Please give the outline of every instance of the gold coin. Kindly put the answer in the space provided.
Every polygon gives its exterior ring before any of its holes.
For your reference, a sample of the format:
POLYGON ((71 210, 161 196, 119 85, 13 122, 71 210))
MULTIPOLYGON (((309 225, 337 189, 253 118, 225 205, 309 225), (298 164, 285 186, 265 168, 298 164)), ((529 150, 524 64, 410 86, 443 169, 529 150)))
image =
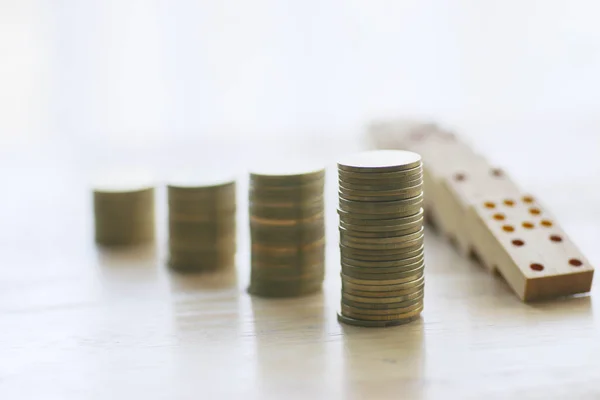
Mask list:
POLYGON ((422 244, 411 248, 396 249, 391 251, 387 250, 379 250, 357 249, 350 248, 340 244, 341 256, 342 258, 349 259, 358 260, 366 262, 386 262, 397 261, 408 258, 411 258, 422 253, 423 246, 422 244))
POLYGON ((363 181, 370 181, 374 182, 379 181, 386 181, 388 182, 393 181, 404 180, 404 181, 416 179, 423 175, 423 167, 420 165, 413 168, 402 171, 396 171, 376 173, 355 172, 345 171, 338 168, 338 180, 341 181, 363 181))
POLYGON ((307 248, 295 247, 296 251, 266 251, 259 249, 253 249, 251 252, 251 259, 253 263, 257 263, 270 265, 274 265, 278 264, 283 265, 295 265, 299 263, 307 263, 312 264, 322 262, 325 256, 325 241, 323 240, 320 245, 307 248))
POLYGON ((422 160, 420 155, 409 151, 395 150, 375 150, 373 151, 366 151, 346 156, 338 162, 338 169, 351 172, 372 172, 376 173, 402 171, 414 168, 421 165, 422 160))
POLYGON ((393 272, 378 272, 372 270, 378 270, 375 268, 368 268, 354 269, 346 267, 342 265, 342 274, 348 278, 352 278, 360 280, 379 280, 383 281, 390 280, 401 279, 414 274, 423 270, 425 264, 424 261, 424 257, 420 261, 414 264, 403 267, 391 269, 385 268, 378 268, 382 270, 395 271, 393 272))
POLYGON ((312 270, 300 271, 293 271, 278 269, 260 269, 252 267, 251 272, 251 282, 257 282, 255 281, 265 282, 270 281, 279 283, 280 282, 289 283, 287 282, 309 281, 320 280, 324 279, 324 268, 316 268, 312 270))
POLYGON ((340 238, 345 242, 350 243, 365 244, 363 245, 372 244, 399 244, 413 241, 420 238, 424 235, 424 230, 422 227, 419 231, 405 235, 386 237, 357 237, 347 233, 347 231, 340 229, 340 238))
POLYGON ((390 306, 394 304, 398 304, 417 299, 424 297, 424 290, 420 289, 413 292, 407 293, 403 295, 398 296, 384 297, 379 297, 359 296, 348 293, 342 292, 342 302, 346 303, 348 301, 362 304, 366 305, 362 307, 378 307, 385 308, 386 306, 390 306))
POLYGON ((421 314, 423 308, 422 304, 407 311, 396 314, 382 315, 377 315, 361 314, 353 312, 342 313, 346 317, 352 318, 356 320, 381 321, 402 320, 411 318, 421 314))
POLYGON ((375 213, 364 210, 359 211, 351 210, 344 210, 338 209, 337 211, 340 216, 340 219, 349 222, 354 223, 354 221, 383 220, 396 219, 413 216, 421 212, 422 206, 419 204, 414 204, 416 205, 404 207, 395 211, 386 210, 386 213, 381 212, 379 213, 375 213))
POLYGON ((338 321, 349 325, 361 327, 390 327, 397 326, 409 323, 419 319, 421 314, 411 317, 397 320, 379 321, 371 321, 359 320, 344 316, 340 313, 337 313, 338 321))
POLYGON ((404 248, 409 248, 423 245, 424 241, 424 236, 422 233, 417 238, 409 241, 392 243, 382 243, 370 242, 364 243, 357 241, 350 241, 345 238, 340 238, 340 244, 348 248, 359 250, 366 250, 385 251, 389 254, 395 254, 402 253, 404 248))
POLYGON ((305 224, 316 223, 319 221, 324 221, 324 213, 322 212, 315 215, 306 218, 296 219, 288 219, 278 220, 266 218, 257 217, 257 216, 250 215, 249 219, 251 224, 260 224, 266 226, 277 226, 281 227, 294 226, 301 226, 305 224))
POLYGON ((299 165, 291 162, 283 164, 279 163, 261 168, 254 168, 250 175, 250 182, 254 185, 266 184, 275 186, 279 185, 283 186, 309 183, 313 181, 323 179, 325 175, 325 170, 322 166, 308 165, 309 164, 299 165))
POLYGON ((350 182, 342 180, 338 180, 338 187, 342 188, 346 191, 373 192, 377 192, 384 191, 384 192, 405 190, 412 187, 423 185, 423 174, 412 175, 400 180, 387 181, 365 180, 360 181, 358 180, 354 180, 350 182))
POLYGON ((270 198, 266 198, 258 200, 251 200, 249 203, 251 207, 257 206, 258 207, 288 208, 310 208, 314 206, 323 205, 324 203, 324 196, 313 196, 315 197, 300 199, 296 198, 283 201, 275 199, 270 198))
POLYGON ((355 267, 347 264, 342 261, 341 266, 342 273, 349 276, 361 279, 370 279, 372 276, 392 274, 397 274, 412 270, 421 266, 424 265, 424 255, 419 257, 414 257, 414 263, 400 266, 390 267, 380 267, 376 266, 362 267, 355 267))
POLYGON ((376 227, 378 230, 368 230, 364 231, 361 226, 349 225, 340 223, 339 229, 340 233, 349 236, 360 238, 385 238, 408 235, 409 234, 415 233, 421 230, 423 226, 423 221, 418 221, 412 224, 407 227, 406 226, 398 227, 387 227, 389 226, 376 227), (383 229, 379 229, 377 228, 385 228, 383 229))
MULTIPOLYGON (((424 297, 424 292, 423 291, 419 292, 414 293, 416 294, 407 295, 407 299, 401 302, 393 303, 380 303, 362 302, 358 302, 345 299, 342 295, 341 303, 352 307, 371 310, 384 310, 398 308, 402 308, 418 303, 422 302, 424 297)), ((365 298, 368 300, 371 298, 365 298)))
POLYGON ((216 199, 222 200, 235 199, 236 195, 236 184, 234 180, 226 183, 209 186, 185 186, 172 182, 167 185, 167 194, 169 199, 177 200, 200 201, 212 201, 216 199))
POLYGON ((249 197, 251 200, 270 199, 284 200, 293 199, 305 199, 315 197, 323 197, 325 179, 321 179, 306 184, 282 186, 269 186, 253 183, 250 185, 249 192, 249 197))
POLYGON ((419 210, 423 202, 423 195, 421 192, 418 196, 406 199, 387 202, 367 202, 348 200, 339 197, 339 208, 344 211, 351 212, 377 214, 385 214, 405 211, 414 209, 419 210))
POLYGON ((414 213, 414 214, 402 217, 382 218, 374 217, 373 219, 371 214, 367 219, 360 218, 360 214, 344 212, 338 209, 338 212, 340 220, 340 224, 349 224, 355 226, 361 226, 364 230, 368 227, 391 226, 402 226, 413 223, 416 221, 422 221, 424 213, 422 207, 414 213))
POLYGON ((320 271, 324 271, 324 260, 316 263, 307 263, 309 262, 290 264, 271 264, 258 262, 252 262, 251 265, 252 270, 260 274, 260 273, 269 274, 269 273, 285 275, 301 274, 306 273, 320 271))
POLYGON ((263 244, 252 243, 251 248, 253 252, 255 251, 259 253, 272 254, 278 254, 282 255, 287 254, 296 254, 305 251, 310 251, 310 250, 322 247, 325 243, 325 237, 312 243, 306 244, 299 246, 290 246, 286 247, 280 246, 267 246, 263 244))
POLYGON ((404 290, 391 290, 383 292, 376 291, 372 291, 356 290, 348 288, 344 289, 343 292, 348 295, 352 295, 361 297, 384 298, 391 298, 404 296, 415 292, 423 290, 425 284, 420 284, 422 285, 416 287, 404 290))
POLYGON ((408 265, 409 266, 417 263, 424 259, 424 248, 422 245, 415 254, 405 258, 397 259, 390 261, 369 261, 357 260, 345 257, 341 257, 341 261, 342 267, 350 267, 355 268, 370 269, 378 271, 383 268, 402 268, 408 265))
POLYGON ((404 276, 403 278, 395 279, 378 280, 372 279, 356 279, 342 274, 342 286, 343 290, 350 289, 355 291, 376 292, 381 292, 402 291, 417 287, 424 283, 424 269, 421 267, 419 271, 415 271, 413 275, 404 276))
POLYGON ((309 228, 301 229, 294 227, 285 227, 284 229, 269 227, 266 228, 262 227, 251 226, 250 231, 252 242, 263 242, 290 243, 304 241, 313 242, 324 237, 325 231, 324 223, 319 225, 312 226, 309 228))
POLYGON ((423 305, 421 300, 412 303, 404 307, 399 308, 379 309, 368 309, 355 307, 342 303, 341 306, 342 312, 346 315, 356 314, 363 315, 395 315, 411 311, 422 306, 423 305))
POLYGON ((417 196, 423 192, 422 185, 418 185, 403 191, 356 191, 344 190, 342 186, 339 187, 338 196, 347 200, 367 202, 388 202, 402 200, 412 198, 417 196))
POLYGON ((263 219, 290 220, 299 220, 308 219, 324 213, 324 203, 320 202, 303 208, 279 208, 254 204, 250 204, 249 212, 251 216, 263 219))

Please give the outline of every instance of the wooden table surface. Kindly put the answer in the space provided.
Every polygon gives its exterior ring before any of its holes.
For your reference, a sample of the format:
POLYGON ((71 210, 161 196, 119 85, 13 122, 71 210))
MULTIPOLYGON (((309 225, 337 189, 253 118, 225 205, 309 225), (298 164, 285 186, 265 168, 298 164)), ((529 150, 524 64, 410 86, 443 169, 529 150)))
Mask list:
MULTIPOLYGON (((444 239, 429 230, 426 237, 426 299, 422 319, 409 325, 383 329, 367 329, 340 325, 336 319, 340 288, 335 205, 336 199, 335 175, 329 173, 327 191, 329 251, 325 286, 321 293, 302 298, 281 300, 250 297, 246 291, 249 275, 248 233, 244 200, 244 184, 240 184, 238 264, 236 270, 190 276, 171 273, 165 266, 165 191, 158 191, 159 235, 156 245, 125 251, 100 251, 92 241, 91 197, 74 165, 53 154, 45 158, 18 156, 3 159, 1 171, 5 192, 0 198, 0 250, 0 399, 205 399, 218 398, 269 399, 293 398, 332 399, 511 398, 576 399, 600 397, 600 326, 594 315, 595 295, 535 304, 522 304, 504 282, 472 262, 460 258, 444 239)), ((543 194, 553 200, 554 212, 593 262, 599 261, 597 199, 590 195, 578 199, 564 195, 565 185, 547 185, 543 194)), ((579 191, 588 188, 586 182, 569 179, 569 189, 579 191)))

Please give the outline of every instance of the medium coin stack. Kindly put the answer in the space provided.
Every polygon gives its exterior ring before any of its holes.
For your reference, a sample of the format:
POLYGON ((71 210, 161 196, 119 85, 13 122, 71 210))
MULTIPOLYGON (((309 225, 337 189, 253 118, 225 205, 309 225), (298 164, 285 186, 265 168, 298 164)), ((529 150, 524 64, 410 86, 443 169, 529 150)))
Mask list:
POLYGON ((185 272, 212 270, 226 268, 235 264, 236 246, 236 185, 234 180, 200 183, 193 181, 183 180, 169 183, 168 188, 169 264, 173 269, 185 272))
POLYGON ((120 246, 135 245, 153 241, 155 237, 155 191, 151 183, 147 182, 140 184, 127 178, 117 176, 115 180, 105 179, 94 187, 93 192, 94 219, 95 225, 95 239, 98 244, 106 246, 120 246))
POLYGON ((249 203, 251 243, 251 275, 249 293, 267 297, 289 297, 305 295, 320 290, 324 277, 325 244, 324 207, 324 169, 303 169, 285 172, 277 170, 272 173, 263 171, 250 174, 249 203))
POLYGON ((359 153, 338 162, 339 189, 339 217, 342 281, 341 308, 337 319, 347 324, 371 327, 382 327, 402 324, 417 319, 423 309, 424 287, 424 255, 422 169, 421 157, 417 153, 395 150, 381 150, 359 153))

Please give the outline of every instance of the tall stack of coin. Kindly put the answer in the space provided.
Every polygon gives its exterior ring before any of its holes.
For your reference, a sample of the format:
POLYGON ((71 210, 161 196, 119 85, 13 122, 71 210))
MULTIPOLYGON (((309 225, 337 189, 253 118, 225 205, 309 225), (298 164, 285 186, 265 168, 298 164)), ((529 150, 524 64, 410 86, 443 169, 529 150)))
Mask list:
POLYGON ((236 244, 236 185, 234 180, 217 181, 200 183, 186 179, 168 183, 169 231, 169 264, 173 269, 188 272, 221 269, 235 264, 236 244))
POLYGON ((249 202, 251 245, 251 278, 249 292, 253 294, 268 297, 288 297, 304 295, 318 291, 321 287, 324 277, 325 244, 324 207, 324 169, 304 169, 284 172, 280 169, 276 169, 272 172, 255 172, 250 174, 249 202))
POLYGON ((93 195, 95 227, 95 239, 97 243, 106 246, 118 246, 135 245, 153 241, 155 237, 155 195, 154 188, 151 183, 139 185, 116 180, 109 181, 104 184, 97 185, 93 190, 93 195))
POLYGON ((398 325, 418 319, 423 308, 424 286, 424 276, 422 164, 420 155, 411 152, 395 150, 380 150, 360 153, 348 157, 338 162, 340 235, 342 292, 341 299, 341 310, 337 318, 342 322, 353 325, 379 327, 398 325))

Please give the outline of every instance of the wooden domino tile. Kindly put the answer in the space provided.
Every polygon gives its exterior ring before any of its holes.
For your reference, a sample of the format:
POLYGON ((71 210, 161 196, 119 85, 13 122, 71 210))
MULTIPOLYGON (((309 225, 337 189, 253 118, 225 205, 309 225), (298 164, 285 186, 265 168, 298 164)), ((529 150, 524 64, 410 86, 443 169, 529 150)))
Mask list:
POLYGON ((466 221, 466 225, 471 233, 475 248, 483 263, 492 269, 496 269, 507 281, 519 297, 525 301, 539 300, 590 291, 594 271, 589 262, 560 227, 553 217, 543 210, 539 204, 524 200, 532 200, 531 196, 504 197, 489 197, 470 207, 466 221))
POLYGON ((413 121, 404 125, 399 120, 383 124, 370 126, 369 135, 375 148, 387 148, 406 149, 422 154, 424 169, 424 191, 426 198, 424 204, 428 217, 442 233, 452 239, 461 253, 466 256, 474 252, 485 267, 493 271, 499 271, 522 301, 532 301, 588 292, 591 288, 594 269, 543 205, 532 196, 524 191, 501 169, 493 165, 453 134, 442 130, 434 124, 417 124, 413 121))

